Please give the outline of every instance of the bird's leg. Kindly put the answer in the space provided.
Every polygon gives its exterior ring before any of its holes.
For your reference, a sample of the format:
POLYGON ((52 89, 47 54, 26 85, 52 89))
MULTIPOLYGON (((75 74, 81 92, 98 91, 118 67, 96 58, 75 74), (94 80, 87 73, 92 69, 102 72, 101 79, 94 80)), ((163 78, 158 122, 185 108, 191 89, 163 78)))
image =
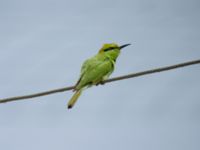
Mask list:
POLYGON ((103 85, 106 83, 103 81, 101 81, 97 83, 96 86, 101 85, 99 84, 103 85))
POLYGON ((100 81, 100 83, 98 84, 104 85, 106 83, 104 81, 100 81))

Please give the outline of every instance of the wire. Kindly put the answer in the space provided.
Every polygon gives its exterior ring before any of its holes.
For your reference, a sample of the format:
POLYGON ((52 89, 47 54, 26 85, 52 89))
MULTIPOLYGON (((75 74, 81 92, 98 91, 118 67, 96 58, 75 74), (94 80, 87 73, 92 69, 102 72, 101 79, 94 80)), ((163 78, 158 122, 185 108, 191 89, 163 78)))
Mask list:
MULTIPOLYGON (((162 67, 148 70, 140 72, 130 74, 122 76, 116 77, 103 81, 104 82, 100 84, 104 84, 116 81, 121 80, 132 78, 133 78, 145 75, 156 73, 170 70, 175 69, 192 65, 200 63, 200 59, 196 60, 186 62, 173 65, 169 66, 162 67)), ((12 97, 1 99, 0 98, 0 103, 4 103, 8 102, 17 101, 25 99, 29 99, 37 97, 44 96, 56 93, 72 90, 76 87, 74 86, 70 86, 68 87, 60 88, 52 90, 50 90, 33 94, 20 96, 12 97)))

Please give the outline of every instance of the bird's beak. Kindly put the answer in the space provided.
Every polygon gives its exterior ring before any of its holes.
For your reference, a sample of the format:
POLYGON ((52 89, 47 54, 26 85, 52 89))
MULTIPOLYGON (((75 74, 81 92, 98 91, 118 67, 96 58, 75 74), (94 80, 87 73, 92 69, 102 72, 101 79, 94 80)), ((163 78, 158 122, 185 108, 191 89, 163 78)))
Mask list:
POLYGON ((128 46, 132 44, 125 44, 121 46, 120 45, 120 50, 123 48, 128 46))

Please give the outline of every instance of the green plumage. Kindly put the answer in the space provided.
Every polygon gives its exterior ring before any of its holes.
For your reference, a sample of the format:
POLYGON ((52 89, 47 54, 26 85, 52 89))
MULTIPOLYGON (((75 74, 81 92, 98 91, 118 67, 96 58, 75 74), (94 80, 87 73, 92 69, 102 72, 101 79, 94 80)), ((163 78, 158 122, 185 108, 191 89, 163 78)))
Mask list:
MULTIPOLYGON (((90 86, 98 84, 103 81, 107 79, 113 71, 114 69, 116 60, 120 53, 120 49, 123 48, 114 43, 110 44, 104 44, 102 48, 99 50, 98 54, 91 58, 85 61, 82 66, 81 71, 80 77, 75 87, 74 91, 76 91, 72 98, 70 100, 68 104, 68 108, 72 108, 75 103, 83 90, 84 89, 90 87, 90 86)), ((125 45, 128 46, 128 45, 129 44, 125 45)))

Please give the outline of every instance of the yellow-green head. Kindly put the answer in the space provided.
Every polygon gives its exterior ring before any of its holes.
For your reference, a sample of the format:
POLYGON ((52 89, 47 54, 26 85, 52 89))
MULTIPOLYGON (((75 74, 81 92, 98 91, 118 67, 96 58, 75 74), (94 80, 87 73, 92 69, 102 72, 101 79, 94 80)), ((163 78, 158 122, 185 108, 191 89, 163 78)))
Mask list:
POLYGON ((99 54, 103 54, 114 60, 116 60, 120 53, 121 49, 125 47, 130 45, 131 44, 127 44, 120 46, 118 44, 114 43, 110 43, 108 44, 104 44, 102 48, 99 50, 99 54))

